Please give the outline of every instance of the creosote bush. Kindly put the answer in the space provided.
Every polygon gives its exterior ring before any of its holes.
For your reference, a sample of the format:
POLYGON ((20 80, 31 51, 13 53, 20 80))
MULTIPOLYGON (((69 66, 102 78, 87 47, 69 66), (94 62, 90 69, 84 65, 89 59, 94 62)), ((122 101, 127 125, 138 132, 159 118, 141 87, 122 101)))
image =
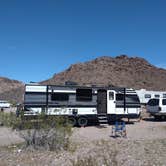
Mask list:
POLYGON ((21 137, 25 139, 26 143, 26 147, 36 149, 44 149, 54 151, 56 151, 64 149, 68 149, 69 143, 69 138, 71 134, 71 126, 69 126, 66 122, 65 124, 65 119, 61 117, 55 117, 51 116, 39 115, 35 120, 27 121, 24 122, 23 127, 25 130, 20 131, 20 133, 21 137))
POLYGON ((15 114, 11 113, 0 113, 0 122, 4 125, 12 128, 18 130, 18 131, 20 135, 25 141, 25 147, 26 149, 37 150, 47 150, 56 151, 63 150, 61 149, 67 150, 70 144, 69 141, 70 136, 72 132, 71 130, 71 126, 67 123, 65 118, 61 117, 49 116, 44 115, 46 114, 37 115, 35 118, 27 120, 23 117, 19 117, 17 118, 15 114))
POLYGON ((13 127, 11 128, 15 129, 18 128, 21 123, 21 118, 19 118, 21 117, 17 118, 15 113, 11 112, 10 113, 0 112, 0 122, 1 126, 13 127))

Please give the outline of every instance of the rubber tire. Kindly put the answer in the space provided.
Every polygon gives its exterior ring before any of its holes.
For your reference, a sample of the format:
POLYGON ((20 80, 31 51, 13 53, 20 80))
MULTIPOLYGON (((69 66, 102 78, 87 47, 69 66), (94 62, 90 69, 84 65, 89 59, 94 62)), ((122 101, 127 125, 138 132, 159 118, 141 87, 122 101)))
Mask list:
POLYGON ((87 126, 88 122, 88 119, 85 117, 79 117, 78 121, 78 125, 81 127, 83 127, 87 126))
POLYGON ((72 117, 69 117, 68 120, 68 122, 66 122, 72 126, 76 126, 77 122, 76 118, 72 117))
POLYGON ((154 115, 154 117, 156 121, 160 121, 161 119, 161 117, 156 115, 155 117, 154 115))
POLYGON ((163 114, 161 117, 162 122, 163 121, 165 120, 165 116, 163 114))

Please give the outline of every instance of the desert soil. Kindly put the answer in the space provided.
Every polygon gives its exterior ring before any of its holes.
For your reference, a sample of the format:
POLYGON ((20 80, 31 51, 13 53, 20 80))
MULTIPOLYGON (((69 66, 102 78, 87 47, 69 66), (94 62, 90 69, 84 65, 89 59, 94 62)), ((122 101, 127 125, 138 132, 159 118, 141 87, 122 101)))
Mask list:
POLYGON ((131 165, 131 166, 140 165, 166 165, 166 122, 154 121, 153 118, 150 118, 139 122, 133 121, 126 125, 127 133, 127 138, 116 138, 112 137, 112 126, 107 125, 101 127, 95 126, 91 126, 83 128, 73 128, 73 134, 71 138, 71 146, 70 150, 66 151, 57 152, 39 151, 28 151, 12 145, 24 142, 17 132, 5 127, 0 127, 0 165, 4 166, 7 165, 18 165, 22 166, 29 165, 39 165, 43 166, 48 165, 62 165, 66 166, 79 165, 83 166, 84 165, 122 165, 126 166, 131 165))

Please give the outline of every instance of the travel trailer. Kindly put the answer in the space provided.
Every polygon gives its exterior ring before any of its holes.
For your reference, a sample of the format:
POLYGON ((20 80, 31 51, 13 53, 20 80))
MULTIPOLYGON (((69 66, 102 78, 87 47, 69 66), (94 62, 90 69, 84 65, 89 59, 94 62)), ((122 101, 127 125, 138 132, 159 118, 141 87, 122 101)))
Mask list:
POLYGON ((67 117, 71 121, 73 125, 86 126, 88 122, 94 121, 101 123, 107 123, 111 121, 115 121, 116 119, 127 118, 138 118, 140 114, 140 103, 137 93, 132 89, 121 88, 109 87, 98 87, 92 86, 92 87, 68 86, 41 85, 35 85, 31 84, 25 86, 24 105, 24 116, 28 117, 35 116, 41 113, 44 113, 48 115, 56 116, 58 115, 67 117))
POLYGON ((144 89, 139 89, 141 90, 136 90, 136 92, 140 100, 140 103, 144 105, 146 105, 150 99, 154 98, 158 99, 159 98, 166 98, 166 91, 151 91, 144 89))
POLYGON ((155 119, 165 119, 166 117, 166 98, 152 98, 154 99, 150 99, 149 102, 148 101, 146 108, 147 106, 147 112, 149 112, 153 117, 154 115, 155 119))
POLYGON ((10 107, 10 103, 4 100, 0 100, 0 108, 9 108, 10 107))

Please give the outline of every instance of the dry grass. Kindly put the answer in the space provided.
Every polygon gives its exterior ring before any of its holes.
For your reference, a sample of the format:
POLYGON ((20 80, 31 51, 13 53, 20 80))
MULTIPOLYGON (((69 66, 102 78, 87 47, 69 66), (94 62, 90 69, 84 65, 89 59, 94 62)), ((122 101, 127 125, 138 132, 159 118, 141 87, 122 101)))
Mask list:
POLYGON ((98 166, 102 165, 107 166, 113 165, 114 166, 126 166, 130 165, 135 166, 139 165, 146 166, 152 165, 156 166, 161 165, 166 165, 166 141, 165 139, 149 141, 142 140, 140 141, 131 141, 119 139, 112 141, 105 141, 103 140, 95 142, 91 142, 88 144, 79 145, 74 151, 63 151, 59 152, 41 151, 28 151, 24 150, 19 153, 18 151, 19 147, 11 148, 0 148, 0 158, 1 162, 0 165, 29 165, 39 165, 43 166, 48 165, 52 166, 57 165, 57 166, 61 165, 68 166, 98 166))
POLYGON ((111 165, 116 166, 126 166, 130 165, 135 166, 140 165, 147 166, 152 165, 156 166, 161 165, 166 165, 166 141, 165 139, 149 141, 142 140, 136 141, 127 140, 121 139, 116 140, 106 141, 103 140, 95 142, 89 142, 89 144, 81 144, 73 151, 50 152, 51 151, 28 151, 24 150, 19 153, 18 151, 19 147, 11 148, 0 148, 0 156, 1 164, 6 165, 39 165, 43 166, 48 165, 55 165, 60 166, 58 165, 71 166, 98 166, 102 165, 109 166, 111 165))

